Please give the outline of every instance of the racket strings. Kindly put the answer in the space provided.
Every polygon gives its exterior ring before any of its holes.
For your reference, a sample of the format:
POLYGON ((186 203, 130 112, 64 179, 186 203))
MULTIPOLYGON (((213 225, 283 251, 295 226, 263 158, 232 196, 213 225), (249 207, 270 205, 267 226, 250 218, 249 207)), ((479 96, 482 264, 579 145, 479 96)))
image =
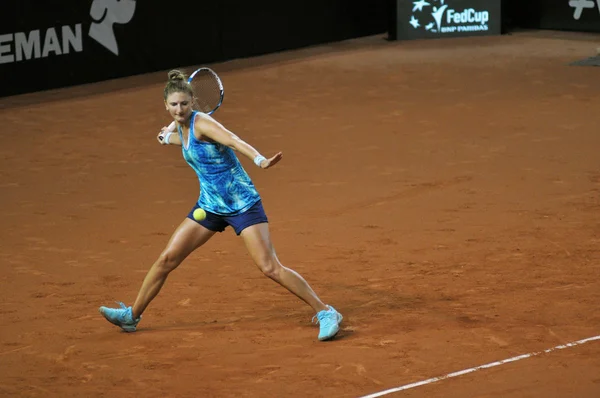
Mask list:
POLYGON ((191 84, 193 88, 195 97, 194 102, 196 109, 205 113, 209 113, 215 110, 219 106, 222 99, 222 87, 217 77, 208 71, 203 73, 199 73, 192 79, 191 84))

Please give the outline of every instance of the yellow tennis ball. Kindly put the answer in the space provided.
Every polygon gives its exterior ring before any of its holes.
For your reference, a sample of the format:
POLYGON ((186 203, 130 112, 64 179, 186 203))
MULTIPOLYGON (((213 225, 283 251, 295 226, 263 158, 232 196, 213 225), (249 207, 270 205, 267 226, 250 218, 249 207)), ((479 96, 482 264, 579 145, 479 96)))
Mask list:
POLYGON ((206 217, 206 213, 203 209, 199 208, 193 211, 193 218, 197 221, 201 221, 205 219, 206 217))

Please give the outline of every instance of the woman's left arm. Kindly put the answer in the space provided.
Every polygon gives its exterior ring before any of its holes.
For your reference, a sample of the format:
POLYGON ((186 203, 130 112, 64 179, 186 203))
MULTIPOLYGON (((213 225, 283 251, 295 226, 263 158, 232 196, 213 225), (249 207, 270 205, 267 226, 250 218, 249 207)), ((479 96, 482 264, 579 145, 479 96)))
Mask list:
POLYGON ((206 137, 221 144, 229 147, 251 159, 259 167, 265 169, 273 166, 280 161, 283 153, 279 152, 271 158, 266 158, 259 153, 256 149, 233 133, 226 128, 209 115, 202 114, 198 114, 195 120, 195 134, 197 139, 201 139, 202 137, 206 137))

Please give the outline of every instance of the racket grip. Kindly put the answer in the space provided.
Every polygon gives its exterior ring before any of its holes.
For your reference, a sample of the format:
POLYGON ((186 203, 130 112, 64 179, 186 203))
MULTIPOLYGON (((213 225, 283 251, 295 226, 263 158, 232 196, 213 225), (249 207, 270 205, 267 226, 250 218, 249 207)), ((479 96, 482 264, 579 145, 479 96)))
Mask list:
MULTIPOLYGON (((175 132, 176 129, 176 125, 174 121, 170 123, 166 130, 170 133, 175 132)), ((162 141, 167 140, 167 144, 168 142, 168 135, 170 134, 165 134, 164 136, 160 136, 159 139, 162 141)))
POLYGON ((162 143, 169 144, 169 136, 174 133, 176 129, 176 125, 175 121, 174 121, 170 123, 170 124, 166 129, 166 134, 162 135, 159 135, 159 139, 162 143))

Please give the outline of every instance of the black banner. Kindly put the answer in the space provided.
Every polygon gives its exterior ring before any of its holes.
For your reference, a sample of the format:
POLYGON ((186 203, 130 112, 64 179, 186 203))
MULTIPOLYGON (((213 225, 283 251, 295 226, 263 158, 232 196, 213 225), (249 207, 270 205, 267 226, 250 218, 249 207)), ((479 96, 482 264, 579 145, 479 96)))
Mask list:
POLYGON ((538 10, 539 14, 539 28, 544 29, 566 30, 577 31, 600 32, 600 0, 547 0, 540 3, 538 10))
POLYGON ((501 34, 502 22, 501 0, 414 0, 410 1, 400 0, 395 0, 389 30, 390 39, 395 40, 425 39, 434 38, 497 35, 501 34))
POLYGON ((17 0, 3 3, 0 24, 0 96, 98 81, 168 68, 175 65, 184 65, 211 61, 219 58, 220 52, 218 27, 215 21, 219 11, 212 1, 203 10, 203 23, 194 24, 194 28, 179 27, 180 12, 159 14, 156 7, 158 2, 127 0, 53 1, 17 0), (194 48, 191 34, 204 39, 194 48))
POLYGON ((522 0, 503 0, 503 5, 505 5, 505 15, 511 28, 549 29, 554 30, 576 31, 583 32, 600 32, 600 0, 529 0, 525 6, 522 0))
POLYGON ((386 32, 385 0, 307 0, 303 2, 224 0, 213 1, 185 0, 170 3, 156 0, 57 0, 51 1, 29 0, 5 0, 0 7, 0 96, 4 96, 99 81, 178 67, 203 64, 386 32))

